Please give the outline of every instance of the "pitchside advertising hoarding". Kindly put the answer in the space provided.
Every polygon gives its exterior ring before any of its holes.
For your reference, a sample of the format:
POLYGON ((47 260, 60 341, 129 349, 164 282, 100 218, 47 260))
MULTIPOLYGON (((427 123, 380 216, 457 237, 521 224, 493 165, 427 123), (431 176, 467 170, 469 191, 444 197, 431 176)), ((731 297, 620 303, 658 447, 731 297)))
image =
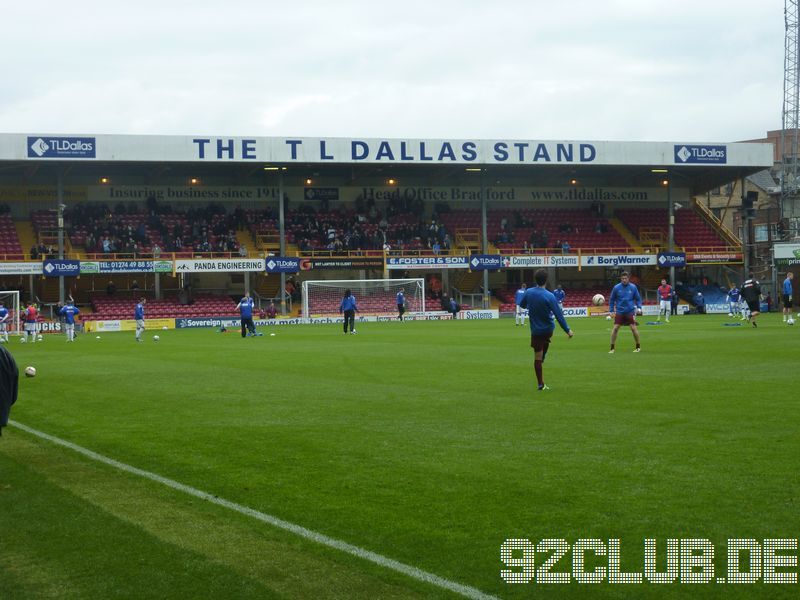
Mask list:
POLYGON ((665 268, 673 267, 682 268, 686 266, 686 254, 682 252, 660 252, 657 256, 657 262, 660 267, 665 268))

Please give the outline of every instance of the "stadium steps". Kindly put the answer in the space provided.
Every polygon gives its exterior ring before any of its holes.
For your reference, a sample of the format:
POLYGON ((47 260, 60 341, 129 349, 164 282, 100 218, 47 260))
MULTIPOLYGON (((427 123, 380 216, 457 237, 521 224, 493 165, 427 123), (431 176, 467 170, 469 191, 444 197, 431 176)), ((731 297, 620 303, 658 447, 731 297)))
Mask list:
POLYGON ((630 230, 626 227, 622 221, 615 217, 608 217, 608 222, 620 235, 635 252, 642 253, 643 249, 641 243, 630 230))
POLYGON ((236 239, 240 246, 245 246, 248 251, 248 255, 252 255, 257 248, 257 245, 251 234, 249 230, 237 230, 236 233, 236 239))
POLYGON ((704 205, 695 198, 692 198, 692 205, 696 213, 727 243, 732 246, 738 247, 742 247, 742 241, 727 227, 704 205))
POLYGON ((280 274, 272 274, 268 275, 259 273, 256 277, 254 288, 260 297, 265 299, 278 297, 280 288, 280 274))
POLYGON ((458 289, 463 293, 473 293, 483 281, 483 271, 465 271, 459 273, 455 278, 455 282, 454 287, 458 289))
POLYGON ((20 245, 22 248, 25 254, 28 254, 33 246, 38 244, 37 237, 32 225, 31 221, 14 221, 20 245))

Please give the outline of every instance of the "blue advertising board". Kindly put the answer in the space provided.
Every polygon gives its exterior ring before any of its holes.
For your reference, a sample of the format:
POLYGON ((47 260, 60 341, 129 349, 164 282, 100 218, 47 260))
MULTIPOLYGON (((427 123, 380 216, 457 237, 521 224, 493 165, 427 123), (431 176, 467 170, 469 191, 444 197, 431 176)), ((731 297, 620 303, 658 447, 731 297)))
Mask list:
POLYGON ((497 270, 504 267, 504 257, 501 255, 489 255, 475 254, 470 256, 469 263, 470 269, 474 271, 491 270, 497 270))
POLYGON ((677 267, 682 268, 686 266, 686 254, 683 252, 658 252, 657 259, 658 266, 666 268, 671 267, 677 267))
POLYGON ((27 157, 32 158, 96 158, 96 138, 92 137, 37 136, 27 136, 27 157))
POLYGON ((724 145, 685 145, 674 145, 674 161, 678 164, 727 164, 727 147, 724 145))
POLYGON ((47 259, 43 261, 43 266, 42 270, 44 276, 52 277, 65 276, 76 276, 80 274, 80 260, 56 259, 47 259))
POLYGON ((300 271, 300 258, 296 257, 291 257, 271 256, 266 258, 265 269, 267 273, 296 273, 300 271))

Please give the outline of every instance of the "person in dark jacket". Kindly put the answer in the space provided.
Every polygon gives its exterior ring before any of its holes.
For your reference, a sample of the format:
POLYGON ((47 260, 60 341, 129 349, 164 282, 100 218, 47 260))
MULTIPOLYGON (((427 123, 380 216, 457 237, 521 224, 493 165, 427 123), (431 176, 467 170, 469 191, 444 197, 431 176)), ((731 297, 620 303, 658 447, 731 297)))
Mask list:
POLYGON ((18 393, 18 378, 19 374, 17 365, 15 360, 9 351, 4 347, 0 345, 0 435, 2 435, 2 428, 7 426, 10 414, 11 406, 16 402, 18 393))

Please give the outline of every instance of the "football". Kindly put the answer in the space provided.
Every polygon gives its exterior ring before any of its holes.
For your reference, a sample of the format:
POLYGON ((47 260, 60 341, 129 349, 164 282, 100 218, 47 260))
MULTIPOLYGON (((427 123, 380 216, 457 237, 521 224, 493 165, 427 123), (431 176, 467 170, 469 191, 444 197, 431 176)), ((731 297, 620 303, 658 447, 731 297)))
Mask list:
POLYGON ((26 343, 27 341, 27 337, 26 335, 22 335, 19 339, 20 343, 26 343))
POLYGON ((24 370, 25 375, 28 377, 35 377, 36 375, 36 368, 32 366, 27 366, 24 370))
POLYGON ((595 306, 599 306, 604 304, 605 303, 605 299, 603 295, 601 294, 595 294, 592 299, 592 301, 595 306))
POLYGON ((154 341, 157 342, 159 341, 160 337, 158 335, 154 335, 153 338, 154 341))
POLYGON ((794 319, 790 317, 787 321, 787 324, 791 326, 795 324, 795 323, 794 319))

